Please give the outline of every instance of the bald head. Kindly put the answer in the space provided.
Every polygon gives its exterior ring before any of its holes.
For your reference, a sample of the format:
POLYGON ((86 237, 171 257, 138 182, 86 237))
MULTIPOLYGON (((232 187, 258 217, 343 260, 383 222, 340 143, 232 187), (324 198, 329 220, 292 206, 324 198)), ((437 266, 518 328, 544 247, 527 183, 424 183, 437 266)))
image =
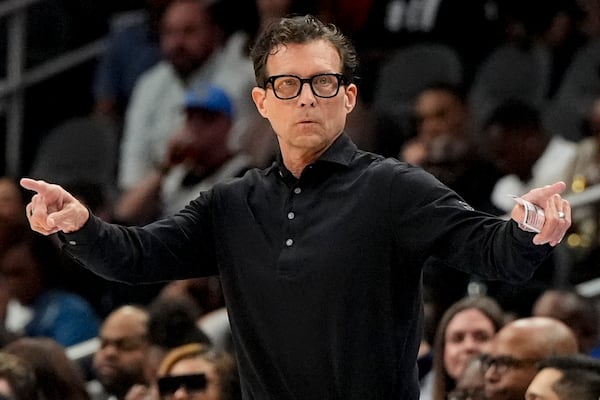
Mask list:
POLYGON ((544 317, 532 317, 526 318, 518 319, 508 324, 498 332, 494 342, 494 347, 502 347, 508 350, 512 349, 520 351, 522 355, 531 358, 543 358, 551 355, 572 354, 578 352, 578 345, 576 337, 573 331, 564 323, 554 318, 544 317))
POLYGON ((107 330, 111 331, 115 330, 122 331, 126 331, 133 335, 145 336, 147 332, 148 316, 148 312, 142 308, 130 305, 126 305, 118 308, 110 314, 107 317, 103 323, 101 330, 107 330))

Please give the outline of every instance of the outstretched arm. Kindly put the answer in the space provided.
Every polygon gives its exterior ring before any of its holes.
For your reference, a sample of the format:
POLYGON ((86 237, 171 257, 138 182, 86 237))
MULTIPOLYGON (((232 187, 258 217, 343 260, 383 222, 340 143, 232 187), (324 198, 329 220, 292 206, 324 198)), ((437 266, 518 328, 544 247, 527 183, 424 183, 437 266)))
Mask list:
POLYGON ((89 218, 89 211, 81 202, 60 186, 55 184, 50 184, 41 180, 35 180, 27 178, 23 178, 20 182, 21 186, 36 193, 32 198, 30 203, 26 207, 26 212, 30 225, 33 230, 42 234, 47 235, 61 231, 67 233, 77 231, 86 223, 89 218))
MULTIPOLYGON (((534 189, 521 197, 526 200, 543 209, 544 213, 544 222, 539 233, 533 237, 534 244, 548 244, 555 246, 560 243, 571 223, 571 208, 569 202, 561 197, 560 193, 564 191, 566 187, 565 182, 557 182, 557 183, 534 189)), ((524 215, 525 211, 522 205, 516 204, 511 213, 512 219, 519 223, 523 222, 524 215)))

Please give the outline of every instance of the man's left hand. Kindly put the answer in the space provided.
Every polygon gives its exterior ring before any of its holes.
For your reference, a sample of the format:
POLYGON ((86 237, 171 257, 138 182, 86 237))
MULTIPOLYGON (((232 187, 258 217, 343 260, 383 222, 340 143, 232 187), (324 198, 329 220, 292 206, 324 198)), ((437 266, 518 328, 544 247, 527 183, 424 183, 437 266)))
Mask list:
MULTIPOLYGON (((533 243, 539 245, 549 243, 552 247, 560 243, 571 224, 571 208, 569 202, 562 198, 560 194, 567 188, 565 182, 557 182, 557 183, 534 189, 521 197, 526 200, 543 209, 545 220, 540 232, 534 236, 533 243)), ((516 204, 511 213, 512 219, 519 223, 523 222, 524 214, 524 206, 516 204)))

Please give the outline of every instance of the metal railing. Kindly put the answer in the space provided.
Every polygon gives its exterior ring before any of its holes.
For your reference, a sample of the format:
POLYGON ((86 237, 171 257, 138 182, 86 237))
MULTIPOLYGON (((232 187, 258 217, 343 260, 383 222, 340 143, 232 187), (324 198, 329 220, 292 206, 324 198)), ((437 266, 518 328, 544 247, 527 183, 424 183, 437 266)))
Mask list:
POLYGON ((28 87, 45 80, 94 58, 98 56, 105 48, 105 39, 100 39, 76 49, 29 69, 25 69, 25 60, 27 52, 26 38, 27 11, 30 6, 46 0, 4 0, 0 5, 0 19, 6 18, 7 22, 6 41, 7 45, 6 64, 6 76, 0 80, 0 115, 5 115, 5 141, 4 145, 5 157, 5 171, 7 175, 16 176, 21 172, 24 111, 24 92, 28 87))

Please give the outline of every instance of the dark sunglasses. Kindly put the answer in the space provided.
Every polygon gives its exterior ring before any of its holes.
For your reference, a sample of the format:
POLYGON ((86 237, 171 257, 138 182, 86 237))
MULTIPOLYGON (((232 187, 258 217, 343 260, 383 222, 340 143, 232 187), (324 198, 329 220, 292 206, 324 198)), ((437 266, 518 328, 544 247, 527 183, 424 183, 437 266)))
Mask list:
POLYGON ((192 392, 196 392, 205 390, 207 385, 207 380, 205 374, 191 374, 189 375, 166 376, 158 379, 158 388, 161 396, 173 395, 178 389, 182 387, 187 391, 192 392))

